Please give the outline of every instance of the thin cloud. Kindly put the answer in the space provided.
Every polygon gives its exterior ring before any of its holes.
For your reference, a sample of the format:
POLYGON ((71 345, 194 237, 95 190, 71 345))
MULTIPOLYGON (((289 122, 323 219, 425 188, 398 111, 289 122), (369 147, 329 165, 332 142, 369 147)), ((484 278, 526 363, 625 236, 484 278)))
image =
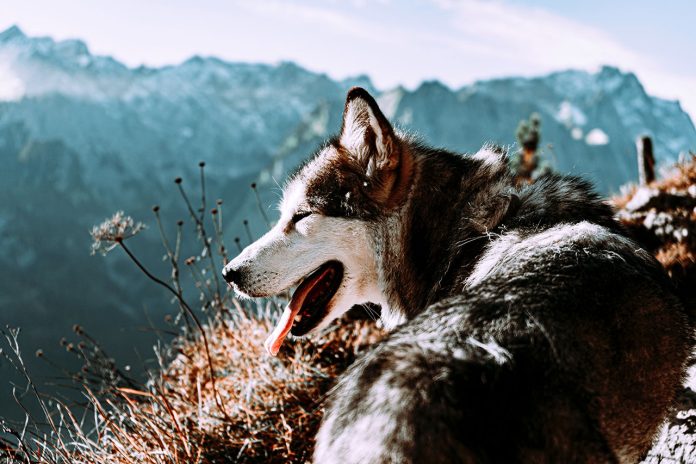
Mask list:
POLYGON ((630 66, 640 63, 643 58, 617 42, 608 35, 597 29, 538 8, 520 6, 494 1, 467 0, 463 1, 443 0, 433 0, 434 5, 447 12, 454 39, 481 42, 496 50, 498 56, 506 59, 526 62, 532 65, 554 68, 573 66, 580 67, 593 66, 618 61, 630 66))
POLYGON ((492 54, 509 63, 514 62, 527 71, 519 74, 533 74, 566 68, 575 68, 593 70, 603 64, 617 65, 623 69, 633 71, 639 76, 649 92, 669 99, 679 99, 686 110, 696 116, 696 93, 691 90, 696 88, 696 79, 691 76, 683 76, 665 71, 662 66, 650 57, 636 53, 603 31, 539 8, 518 6, 497 1, 463 0, 431 0, 434 5, 448 13, 450 25, 455 32, 448 39, 453 46, 461 43, 467 46, 474 40, 484 45, 492 54))
MULTIPOLYGON (((254 13, 264 15, 271 15, 277 18, 287 18, 324 28, 331 28, 333 32, 347 34, 356 39, 373 41, 377 43, 395 44, 404 32, 385 24, 381 24, 371 21, 366 21, 361 18, 332 9, 308 5, 298 2, 269 0, 261 2, 245 0, 236 0, 235 3, 241 8, 254 13)), ((353 8, 361 10, 366 7, 362 1, 354 1, 347 4, 353 8)), ((317 34, 317 40, 322 40, 322 34, 317 34)), ((313 33, 309 29, 306 33, 313 33)))
POLYGON ((315 5, 295 2, 281 2, 263 3, 264 7, 276 14, 295 15, 315 24, 329 24, 344 33, 352 34, 357 49, 369 48, 369 44, 380 43, 398 47, 384 53, 386 66, 380 68, 378 62, 371 73, 378 83, 415 85, 425 78, 439 78, 449 85, 457 87, 483 77, 500 77, 508 75, 534 75, 561 69, 573 68, 594 71, 601 65, 609 64, 637 74, 650 93, 669 99, 679 99, 686 111, 696 114, 696 78, 667 72, 657 61, 636 52, 604 31, 541 8, 488 0, 423 0, 420 7, 430 6, 440 13, 438 24, 417 21, 406 26, 391 20, 389 15, 374 15, 375 5, 371 9, 362 2, 353 2, 340 11, 326 9, 315 5), (411 71, 392 62, 404 61, 412 67, 411 71))

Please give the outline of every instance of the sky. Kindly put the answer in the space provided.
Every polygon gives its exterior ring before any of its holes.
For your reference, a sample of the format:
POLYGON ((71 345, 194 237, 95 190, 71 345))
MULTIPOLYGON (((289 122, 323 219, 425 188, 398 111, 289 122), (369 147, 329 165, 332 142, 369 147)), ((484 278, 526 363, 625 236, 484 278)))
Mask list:
POLYGON ((336 79, 366 73, 380 90, 402 85, 412 89, 424 80, 437 79, 454 88, 482 79, 510 76, 532 76, 569 68, 593 70, 606 63, 636 73, 650 94, 679 101, 695 120, 696 116, 696 0, 595 0, 573 1, 547 0, 251 0, 0 0, 0 31, 16 23, 29 35, 51 36, 57 39, 78 38, 85 40, 94 54, 110 55, 131 66, 157 66, 180 63, 192 55, 216 56, 231 61, 275 63, 289 59, 311 70, 327 73, 336 79))

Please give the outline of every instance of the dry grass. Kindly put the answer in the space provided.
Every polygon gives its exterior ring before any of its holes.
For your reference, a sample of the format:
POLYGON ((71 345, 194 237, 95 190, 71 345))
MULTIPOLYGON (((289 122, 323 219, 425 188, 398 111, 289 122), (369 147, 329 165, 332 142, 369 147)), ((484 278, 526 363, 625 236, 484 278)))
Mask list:
POLYGON ((107 392, 93 393, 89 387, 84 388, 94 419, 86 422, 73 416, 69 409, 61 406, 50 412, 56 424, 55 432, 25 440, 21 446, 7 446, 4 455, 8 462, 83 463, 208 463, 231 462, 306 462, 310 460, 316 431, 322 415, 324 398, 334 379, 368 346, 379 340, 383 333, 371 321, 345 319, 312 339, 287 341, 277 358, 270 357, 263 348, 263 341, 272 328, 271 317, 251 317, 240 306, 238 315, 227 320, 219 319, 204 327, 209 342, 211 357, 224 410, 218 406, 209 373, 208 361, 200 339, 179 338, 173 344, 177 353, 147 385, 139 387, 115 387, 107 392))
POLYGON ((220 376, 218 384, 228 415, 227 419, 220 417, 205 379, 206 367, 197 342, 183 344, 180 354, 163 373, 162 381, 166 386, 172 409, 187 419, 181 428, 190 430, 190 437, 187 442, 197 449, 190 452, 191 456, 199 456, 204 462, 234 460, 245 462, 304 462, 310 459, 315 434, 322 414, 322 402, 334 379, 353 362, 357 354, 380 338, 381 334, 369 321, 343 321, 315 339, 286 343, 277 358, 270 357, 263 348, 263 341, 272 328, 267 319, 238 318, 229 330, 219 324, 210 328, 210 338, 215 340, 213 344, 213 362, 220 376))
POLYGON ((696 155, 692 154, 688 159, 676 165, 670 174, 643 187, 630 186, 625 194, 611 199, 619 211, 618 218, 628 230, 643 246, 654 254, 686 297, 691 298, 696 297, 696 155))
MULTIPOLYGON (((696 154, 692 153, 685 159, 675 164, 667 175, 648 184, 647 187, 657 189, 663 192, 672 193, 686 192, 692 185, 696 185, 696 154)), ((623 209, 632 198, 638 188, 634 183, 626 187, 626 191, 622 194, 614 197, 610 201, 619 209, 623 209)))
MULTIPOLYGON (((264 352, 263 341, 272 328, 273 301, 260 308, 245 308, 227 292, 215 290, 215 282, 200 278, 196 281, 203 295, 214 295, 203 302, 208 319, 199 332, 194 312, 181 297, 178 276, 180 221, 174 246, 170 247, 159 224, 168 255, 176 272, 170 290, 178 299, 180 336, 166 349, 157 352, 160 367, 145 385, 135 384, 116 371, 115 365, 105 364, 94 376, 101 377, 99 382, 87 382, 85 377, 74 377, 88 399, 87 413, 78 418, 74 410, 36 393, 50 426, 5 426, 6 439, 0 438, 0 462, 85 463, 121 463, 306 462, 310 460, 316 431, 323 412, 323 401, 335 378, 351 364, 359 353, 379 340, 384 335, 372 322, 345 318, 317 337, 286 342, 276 359, 264 352)), ((676 280, 687 282, 696 274, 696 209, 688 206, 696 180, 696 161, 696 157, 676 167, 674 174, 649 186, 651 200, 641 208, 628 208, 640 188, 633 187, 625 196, 612 199, 621 209, 619 216, 626 227, 657 256, 676 280)), ((216 264, 210 254, 184 260, 195 276, 196 266, 206 266, 214 272, 216 264)), ((227 252, 222 245, 221 204, 213 211, 216 242, 222 256, 227 252)), ((21 370, 21 354, 15 337, 9 340, 21 370)), ((102 244, 109 249, 124 244, 120 238, 102 244)), ((204 228, 204 220, 192 214, 199 230, 204 228)), ((154 208, 155 215, 160 225, 159 208, 154 208)), ((35 387, 27 374, 28 387, 35 387)))

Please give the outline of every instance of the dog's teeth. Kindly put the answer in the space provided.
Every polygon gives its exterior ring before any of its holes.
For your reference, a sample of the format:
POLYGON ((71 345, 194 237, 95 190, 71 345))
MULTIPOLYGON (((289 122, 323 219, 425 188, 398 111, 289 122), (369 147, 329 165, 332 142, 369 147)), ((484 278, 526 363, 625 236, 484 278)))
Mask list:
POLYGON ((303 317, 299 314, 297 314, 294 319, 295 322, 300 322, 302 318, 303 317))

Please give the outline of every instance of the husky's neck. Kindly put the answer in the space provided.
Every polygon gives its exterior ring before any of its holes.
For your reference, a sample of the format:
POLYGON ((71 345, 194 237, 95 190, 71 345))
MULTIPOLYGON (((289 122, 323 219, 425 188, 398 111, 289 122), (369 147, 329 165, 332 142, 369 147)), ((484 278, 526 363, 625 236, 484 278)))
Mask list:
POLYGON ((410 150, 414 160, 414 170, 411 189, 406 202, 401 208, 380 222, 375 245, 378 255, 381 286, 386 301, 382 305, 382 321, 389 328, 413 317, 430 304, 453 293, 460 270, 470 268, 487 242, 480 221, 494 202, 490 200, 512 191, 512 185, 503 154, 486 148, 474 156, 465 157, 448 152, 415 145, 410 150))
POLYGON ((475 155, 468 157, 415 145, 411 148, 415 167, 411 191, 405 204, 380 222, 374 244, 377 252, 380 283, 385 299, 382 303, 382 322, 389 329, 415 316, 432 303, 461 292, 469 275, 489 244, 510 229, 544 229, 559 223, 587 220, 612 228, 616 228, 611 209, 593 192, 590 184, 578 178, 548 175, 533 185, 518 190, 514 189, 504 152, 487 147, 475 155))

